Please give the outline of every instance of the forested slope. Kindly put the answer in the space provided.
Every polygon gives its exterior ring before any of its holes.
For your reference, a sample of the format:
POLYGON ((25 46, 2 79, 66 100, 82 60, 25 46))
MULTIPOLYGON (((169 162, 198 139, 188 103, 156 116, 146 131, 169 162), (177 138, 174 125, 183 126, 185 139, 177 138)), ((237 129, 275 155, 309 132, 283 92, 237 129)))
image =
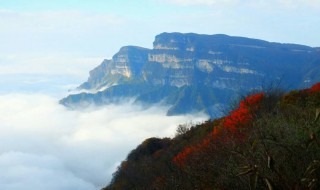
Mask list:
POLYGON ((128 155, 127 159, 123 162, 114 175, 110 184, 102 190, 120 190, 128 189, 132 190, 169 189, 180 190, 197 189, 203 190, 220 189, 320 189, 320 121, 319 117, 320 107, 320 82, 308 89, 295 91, 285 94, 278 90, 272 90, 249 95, 241 100, 237 106, 225 117, 194 126, 189 129, 185 126, 179 126, 176 137, 172 139, 166 138, 162 139, 152 138, 146 140, 128 155))

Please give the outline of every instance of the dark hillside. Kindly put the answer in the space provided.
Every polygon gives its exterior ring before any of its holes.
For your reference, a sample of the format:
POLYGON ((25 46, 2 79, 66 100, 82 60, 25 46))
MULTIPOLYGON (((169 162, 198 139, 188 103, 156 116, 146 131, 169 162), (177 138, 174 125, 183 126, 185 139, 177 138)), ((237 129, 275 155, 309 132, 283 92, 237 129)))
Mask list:
POLYGON ((172 189, 176 190, 213 189, 320 189, 320 121, 319 117, 320 109, 320 82, 310 88, 283 94, 278 91, 256 93, 248 96, 240 101, 239 105, 226 116, 212 121, 208 121, 190 128, 182 125, 178 127, 176 137, 172 139, 166 138, 162 139, 152 138, 146 140, 128 155, 127 160, 123 161, 115 174, 110 184, 102 190, 122 190, 126 189, 155 190, 172 189))

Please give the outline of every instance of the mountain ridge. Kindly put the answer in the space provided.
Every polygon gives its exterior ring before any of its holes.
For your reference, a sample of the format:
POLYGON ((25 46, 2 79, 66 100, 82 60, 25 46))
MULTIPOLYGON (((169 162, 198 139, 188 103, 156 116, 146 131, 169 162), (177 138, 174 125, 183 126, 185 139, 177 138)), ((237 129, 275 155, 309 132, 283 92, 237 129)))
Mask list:
POLYGON ((228 36, 223 34, 209 35, 201 35, 193 33, 161 33, 154 38, 153 49, 144 48, 136 46, 124 46, 109 60, 105 60, 98 66, 91 71, 88 81, 79 86, 78 90, 89 90, 102 92, 72 95, 63 99, 59 102, 70 107, 75 107, 80 104, 84 105, 92 103, 98 105, 112 102, 113 98, 125 97, 130 98, 134 97, 141 103, 153 104, 159 102, 160 97, 164 103, 171 105, 168 115, 184 114, 195 111, 203 111, 211 116, 215 109, 216 105, 227 104, 234 95, 240 92, 260 89, 263 84, 268 84, 280 80, 287 89, 302 88, 313 82, 320 80, 320 56, 317 48, 295 44, 284 44, 249 38, 228 36), (157 92, 162 95, 152 99, 151 95, 157 92), (111 91, 118 90, 122 87, 122 93, 114 93, 111 91), (149 97, 148 101, 144 102, 142 97, 149 97), (139 90, 134 90, 135 86, 139 85, 139 90), (201 102, 206 102, 203 107, 201 102))

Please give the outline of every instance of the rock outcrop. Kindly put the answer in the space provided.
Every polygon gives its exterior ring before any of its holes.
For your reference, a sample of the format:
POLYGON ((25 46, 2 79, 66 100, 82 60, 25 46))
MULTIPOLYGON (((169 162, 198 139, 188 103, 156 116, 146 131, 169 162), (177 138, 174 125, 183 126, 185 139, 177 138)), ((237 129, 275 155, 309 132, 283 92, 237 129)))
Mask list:
POLYGON ((274 43, 261 40, 229 36, 220 34, 216 35, 208 35, 172 33, 163 33, 155 37, 152 49, 130 46, 125 46, 109 60, 105 60, 97 67, 91 71, 88 81, 79 86, 78 89, 92 91, 92 93, 83 93, 71 95, 60 101, 64 105, 72 107, 80 105, 84 106, 92 103, 99 105, 117 101, 122 98, 135 98, 137 102, 141 102, 150 104, 162 101, 172 107, 168 111, 169 115, 188 113, 194 111, 204 111, 214 118, 217 106, 228 102, 233 95, 240 92, 247 92, 254 89, 260 89, 264 85, 280 80, 282 85, 287 89, 302 88, 320 80, 320 59, 319 48, 314 48, 302 45, 274 43))

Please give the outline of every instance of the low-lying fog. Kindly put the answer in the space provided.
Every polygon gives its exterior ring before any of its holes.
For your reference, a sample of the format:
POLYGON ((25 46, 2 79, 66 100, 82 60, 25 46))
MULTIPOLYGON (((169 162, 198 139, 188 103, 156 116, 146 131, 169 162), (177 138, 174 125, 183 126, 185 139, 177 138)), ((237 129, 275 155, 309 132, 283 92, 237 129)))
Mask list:
POLYGON ((13 190, 27 189, 40 190, 83 190, 99 189, 109 182, 118 164, 125 159, 128 153, 145 139, 151 137, 173 137, 178 124, 189 122, 199 122, 207 119, 206 115, 165 116, 166 107, 154 107, 146 109, 127 103, 119 105, 110 105, 100 108, 78 111, 71 111, 58 104, 58 99, 46 95, 36 94, 8 94, 0 96, 0 189, 13 190))

